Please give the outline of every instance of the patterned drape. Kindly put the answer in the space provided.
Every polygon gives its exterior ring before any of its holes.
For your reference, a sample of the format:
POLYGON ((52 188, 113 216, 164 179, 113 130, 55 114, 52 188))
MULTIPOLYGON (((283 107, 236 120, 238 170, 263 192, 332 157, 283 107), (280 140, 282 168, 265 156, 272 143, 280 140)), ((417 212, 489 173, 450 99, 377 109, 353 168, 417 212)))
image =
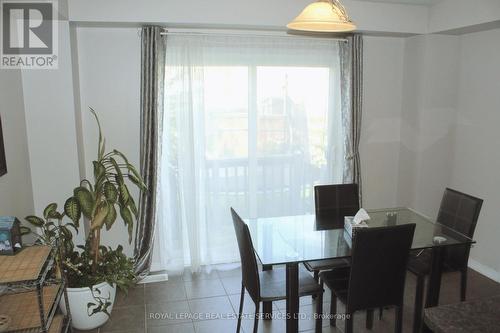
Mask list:
POLYGON ((149 190, 142 193, 139 200, 139 215, 136 232, 134 258, 135 256, 135 271, 139 280, 148 275, 151 264, 157 214, 158 184, 161 141, 161 134, 163 106, 165 68, 166 37, 161 34, 164 28, 157 26, 142 27, 141 43, 141 112, 140 135, 140 164, 141 174, 149 190))
POLYGON ((359 187, 360 205, 362 207, 362 190, 361 167, 361 161, 359 151, 360 135, 362 119, 363 73, 363 42, 362 35, 355 34, 347 37, 347 42, 342 44, 340 48, 341 57, 341 77, 342 115, 343 127, 345 135, 345 158, 343 178, 343 183, 357 183, 359 187))

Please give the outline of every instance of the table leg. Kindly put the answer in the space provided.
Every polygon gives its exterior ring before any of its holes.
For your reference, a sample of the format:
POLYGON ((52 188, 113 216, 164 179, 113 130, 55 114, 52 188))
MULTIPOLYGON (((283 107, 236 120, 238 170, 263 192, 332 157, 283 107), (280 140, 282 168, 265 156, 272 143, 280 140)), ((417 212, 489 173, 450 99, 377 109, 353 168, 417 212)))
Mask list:
POLYGON ((286 330, 287 333, 298 333, 299 306, 299 296, 298 292, 299 290, 298 267, 298 263, 291 263, 286 265, 286 291, 287 295, 286 302, 287 313, 286 330))
MULTIPOLYGON (((272 318, 272 302, 263 302, 263 310, 262 308, 263 314, 263 319, 266 320, 271 320, 272 318)), ((263 271, 271 270, 273 269, 272 265, 263 265, 262 267, 263 271)))
POLYGON ((444 247, 434 247, 432 250, 432 260, 427 292, 426 303, 425 308, 437 306, 439 303, 439 297, 440 293, 441 281, 443 267, 444 251, 444 247))

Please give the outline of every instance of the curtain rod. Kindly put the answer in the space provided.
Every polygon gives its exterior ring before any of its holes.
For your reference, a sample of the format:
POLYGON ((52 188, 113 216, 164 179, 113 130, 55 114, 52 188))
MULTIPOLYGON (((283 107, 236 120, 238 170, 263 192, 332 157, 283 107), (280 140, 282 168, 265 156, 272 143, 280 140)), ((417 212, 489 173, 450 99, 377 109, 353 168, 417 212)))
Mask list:
POLYGON ((238 37, 268 37, 285 38, 304 39, 306 40, 317 39, 346 42, 349 41, 345 38, 339 37, 321 37, 313 36, 307 37, 309 36, 295 35, 282 35, 264 34, 246 33, 248 34, 243 33, 209 32, 184 32, 170 31, 164 30, 166 31, 161 32, 161 35, 173 35, 196 36, 215 36, 238 37))

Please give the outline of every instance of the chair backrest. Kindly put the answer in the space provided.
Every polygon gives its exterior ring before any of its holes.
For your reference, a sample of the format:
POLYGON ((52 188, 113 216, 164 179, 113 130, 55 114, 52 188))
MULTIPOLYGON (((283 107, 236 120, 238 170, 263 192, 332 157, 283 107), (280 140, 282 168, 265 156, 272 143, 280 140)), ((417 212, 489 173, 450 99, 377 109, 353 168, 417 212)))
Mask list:
POLYGON ((415 229, 415 224, 406 224, 397 226, 364 228, 356 232, 353 240, 352 259, 347 305, 348 314, 355 311, 394 305, 399 305, 403 303, 406 267, 415 229))
POLYGON ((231 212, 239 250, 242 269, 242 283, 245 287, 252 298, 254 302, 258 302, 260 297, 260 284, 257 263, 251 238, 248 226, 235 211, 231 207, 231 212))
MULTIPOLYGON (((437 219, 438 222, 468 237, 472 238, 475 230, 483 202, 483 200, 452 189, 446 188, 443 195, 437 219)), ((449 268, 458 269, 467 268, 470 246, 461 246, 447 247, 444 262, 449 268)))
POLYGON ((328 223, 333 227, 342 228, 344 223, 344 216, 354 216, 359 209, 359 192, 357 184, 336 184, 332 185, 318 185, 314 187, 315 207, 316 216, 319 218, 322 224, 328 223))

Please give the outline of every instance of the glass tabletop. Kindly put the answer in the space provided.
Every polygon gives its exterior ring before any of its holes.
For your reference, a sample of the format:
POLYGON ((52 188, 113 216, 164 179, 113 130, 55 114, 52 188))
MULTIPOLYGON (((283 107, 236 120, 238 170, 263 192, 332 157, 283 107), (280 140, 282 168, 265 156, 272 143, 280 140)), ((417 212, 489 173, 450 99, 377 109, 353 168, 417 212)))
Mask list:
MULTIPOLYGON (((351 238, 336 221, 337 228, 333 229, 325 228, 329 221, 324 219, 318 221, 314 215, 293 216, 249 219, 244 220, 248 223, 255 252, 263 265, 274 265, 307 261, 351 257, 351 238)), ((472 239, 432 220, 408 208, 367 210, 371 218, 368 222, 369 227, 375 227, 415 223, 416 227, 412 245, 412 249, 423 249, 441 246, 448 246, 475 243, 472 239)))

